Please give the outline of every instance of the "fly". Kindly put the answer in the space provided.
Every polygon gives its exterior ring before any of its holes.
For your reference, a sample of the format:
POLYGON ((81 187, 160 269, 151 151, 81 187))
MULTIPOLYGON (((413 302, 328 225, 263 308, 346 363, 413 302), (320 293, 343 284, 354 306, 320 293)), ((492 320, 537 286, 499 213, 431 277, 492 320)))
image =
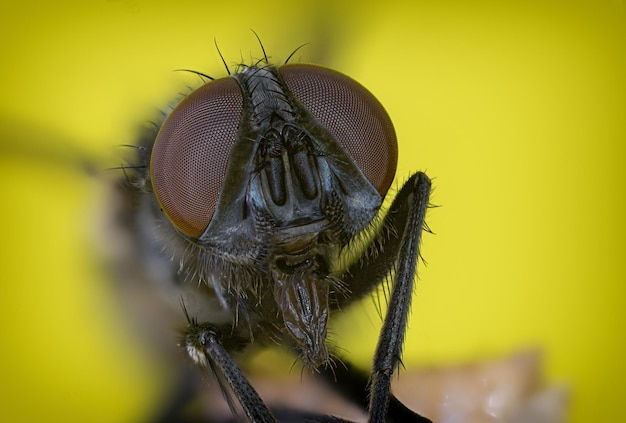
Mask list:
MULTIPOLYGON (((282 416, 263 402, 233 359, 250 346, 279 344, 295 352, 307 368, 337 383, 338 390, 367 409, 370 422, 397 421, 429 422, 404 406, 390 393, 391 378, 400 362, 431 184, 426 174, 417 171, 400 188, 386 213, 378 213, 394 178, 398 156, 396 134, 389 115, 375 97, 358 82, 334 70, 310 64, 271 65, 266 57, 253 65, 241 65, 228 77, 213 79, 184 98, 166 118, 160 128, 137 147, 136 165, 126 167, 124 186, 133 197, 133 227, 138 239, 158 243, 149 258, 168 270, 160 275, 184 307, 179 312, 187 321, 180 342, 196 365, 210 369, 228 386, 251 422, 271 422, 282 416), (374 291, 387 277, 391 281, 389 303, 369 377, 356 371, 344 356, 336 366, 337 351, 328 343, 328 317, 374 291)), ((295 413, 297 421, 343 421, 323 414, 295 413)))

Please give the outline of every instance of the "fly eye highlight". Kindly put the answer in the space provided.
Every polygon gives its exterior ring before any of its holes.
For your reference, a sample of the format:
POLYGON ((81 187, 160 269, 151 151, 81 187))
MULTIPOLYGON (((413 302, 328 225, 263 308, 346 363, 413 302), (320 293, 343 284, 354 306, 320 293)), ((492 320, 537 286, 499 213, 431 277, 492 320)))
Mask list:
POLYGON ((223 184, 227 169, 231 151, 237 139, 243 107, 243 98, 238 84, 235 79, 229 77, 216 80, 199 88, 186 97, 172 112, 165 121, 158 134, 153 147, 150 166, 150 175, 154 193, 163 211, 178 230, 190 237, 198 237, 203 233, 212 218, 223 184))
POLYGON ((279 67, 278 71, 290 91, 334 138, 355 162, 363 173, 382 196, 386 194, 395 176, 398 155, 396 134, 391 119, 379 101, 363 86, 347 76, 333 70, 319 66, 304 64, 290 64, 279 67))

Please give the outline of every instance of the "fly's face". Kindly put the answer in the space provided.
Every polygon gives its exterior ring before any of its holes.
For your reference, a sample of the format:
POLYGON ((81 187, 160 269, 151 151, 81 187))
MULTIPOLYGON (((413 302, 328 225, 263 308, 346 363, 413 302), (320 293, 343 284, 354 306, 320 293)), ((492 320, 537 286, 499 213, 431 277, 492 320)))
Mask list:
MULTIPOLYGON (((391 395, 391 377, 399 366, 410 307, 431 183, 426 173, 414 172, 398 191, 385 214, 378 211, 395 175, 398 154, 395 132, 387 112, 369 91, 347 76, 324 67, 304 64, 269 65, 266 57, 252 66, 241 65, 235 74, 209 82, 188 95, 165 120, 158 132, 151 134, 139 148, 139 178, 129 181, 132 188, 149 188, 131 207, 138 241, 158 240, 147 258, 164 266, 152 280, 169 289, 167 298, 182 299, 187 323, 180 344, 200 367, 211 367, 229 403, 228 392, 232 392, 251 422, 274 422, 276 418, 233 359, 249 345, 279 344, 298 354, 305 365, 336 384, 346 395, 368 409, 371 422, 396 421, 430 422, 407 409, 391 395), (341 353, 329 348, 327 325, 331 314, 372 293, 384 280, 390 280, 389 301, 369 377, 357 371, 345 356, 340 358, 344 366, 332 366, 333 356, 341 353)), ((299 421, 337 421, 323 414, 297 413, 287 417, 299 421)), ((146 251, 144 241, 138 250, 146 251)))
POLYGON ((195 272, 216 291, 225 307, 240 307, 249 316, 259 315, 257 324, 263 326, 262 319, 278 315, 282 318, 281 330, 299 351, 308 366, 317 367, 327 362, 326 325, 333 297, 341 288, 336 276, 346 270, 337 268, 342 248, 372 222, 394 177, 397 159, 396 136, 389 117, 378 101, 361 85, 340 73, 315 65, 289 64, 278 67, 266 66, 243 67, 234 75, 210 82, 192 93, 179 104, 165 121, 152 147, 149 176, 158 204, 177 234, 185 240, 195 257, 187 262, 199 267, 195 272))

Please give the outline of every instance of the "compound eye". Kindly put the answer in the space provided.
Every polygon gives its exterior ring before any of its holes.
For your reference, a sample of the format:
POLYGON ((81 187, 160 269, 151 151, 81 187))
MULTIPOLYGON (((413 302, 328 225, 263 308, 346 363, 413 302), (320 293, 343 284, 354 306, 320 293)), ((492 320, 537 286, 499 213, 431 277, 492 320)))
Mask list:
POLYGON ((243 108, 243 99, 238 83, 232 78, 223 78, 204 85, 187 96, 172 112, 165 121, 158 134, 153 147, 150 165, 150 173, 153 190, 163 211, 178 230, 190 237, 198 237, 203 233, 212 218, 224 180, 232 148, 236 141, 243 108))
POLYGON ((394 178, 397 164, 397 141, 394 128, 388 114, 378 100, 364 87, 352 79, 338 72, 320 66, 304 64, 288 64, 279 68, 279 72, 290 91, 311 113, 352 158, 363 173, 382 196, 386 194, 394 178))

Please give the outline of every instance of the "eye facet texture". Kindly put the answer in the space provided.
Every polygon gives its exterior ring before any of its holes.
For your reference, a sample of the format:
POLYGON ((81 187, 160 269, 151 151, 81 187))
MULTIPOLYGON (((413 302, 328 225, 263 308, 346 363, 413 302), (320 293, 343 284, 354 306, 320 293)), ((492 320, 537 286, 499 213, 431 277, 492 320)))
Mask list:
POLYGON ((238 84, 235 79, 227 77, 209 83, 194 91, 181 102, 165 121, 155 141, 152 153, 150 168, 151 178, 154 192, 163 210, 174 225, 183 233, 191 237, 197 237, 203 233, 212 218, 224 181, 231 151, 236 142, 243 108, 243 98, 238 84))
POLYGON ((303 64, 290 64, 279 67, 279 72, 291 92, 331 134, 347 153, 351 156, 363 173, 382 196, 385 195, 395 176, 398 155, 396 134, 389 116, 381 104, 370 92, 357 82, 347 76, 333 70, 319 66, 303 64))

